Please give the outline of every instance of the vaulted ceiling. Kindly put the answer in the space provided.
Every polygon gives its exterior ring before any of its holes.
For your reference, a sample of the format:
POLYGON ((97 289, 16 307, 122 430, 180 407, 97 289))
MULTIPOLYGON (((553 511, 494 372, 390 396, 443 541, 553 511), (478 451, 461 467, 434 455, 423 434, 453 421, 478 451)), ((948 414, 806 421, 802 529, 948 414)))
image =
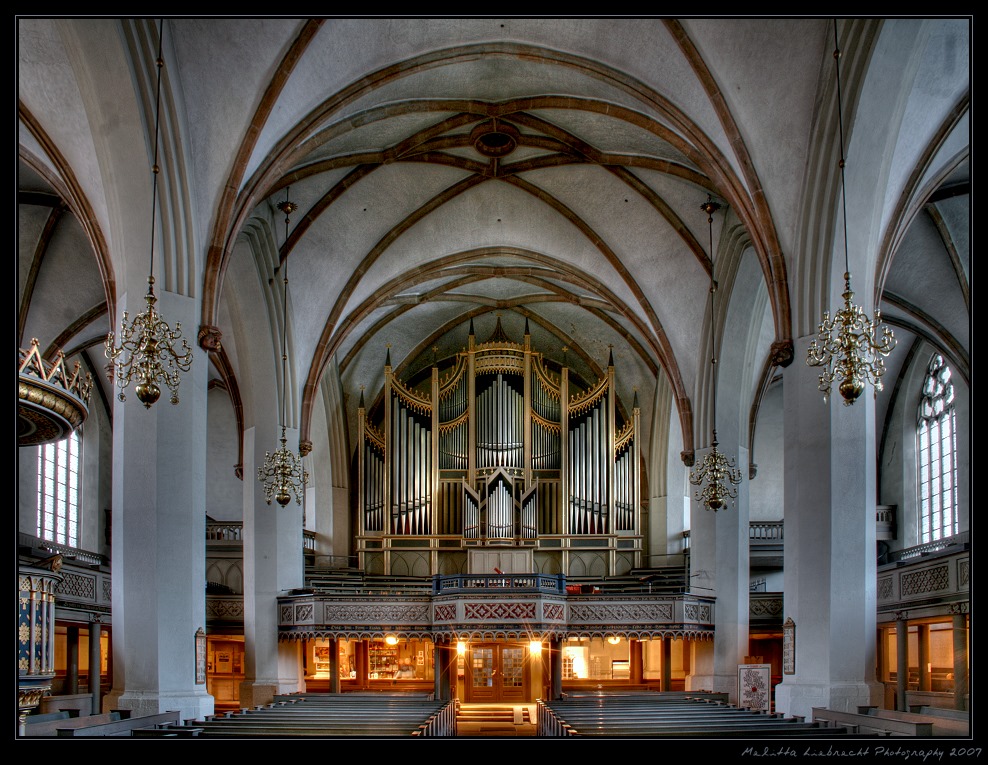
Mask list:
MULTIPOLYGON (((335 356, 345 393, 379 393, 386 353, 402 378, 465 347, 471 321, 479 341, 490 335, 498 318, 515 341, 530 327, 533 347, 591 380, 602 374, 612 353, 623 407, 640 391, 647 422, 658 377, 686 412, 693 408, 709 359, 705 346, 712 239, 729 298, 749 307, 759 335, 755 377, 773 345, 815 329, 791 314, 796 270, 801 268, 800 209, 818 104, 832 85, 832 26, 828 19, 279 19, 183 18, 165 24, 165 172, 179 167, 187 186, 165 186, 172 204, 184 204, 192 256, 176 245, 162 256, 165 288, 202 298, 202 323, 222 332, 225 360, 213 363, 211 375, 243 380, 253 374, 245 348, 262 295, 266 323, 278 325, 278 284, 286 266, 289 274, 291 346, 304 433, 316 388, 335 356), (710 227, 701 206, 710 195, 722 205, 710 227), (298 205, 287 225, 278 205, 287 199, 298 205), (734 281, 749 293, 731 296, 734 281)), ((80 54, 93 67, 93 45, 108 34, 141 60, 154 60, 155 32, 148 23, 91 21, 68 29, 24 19, 20 27, 22 121, 38 125, 30 140, 22 127, 19 173, 19 339, 83 352, 97 371, 126 259, 108 243, 102 261, 93 246, 119 227, 94 164, 92 92, 55 93, 43 85, 47 70, 25 66, 48 38, 51 67, 66 67, 80 54), (37 134, 48 135, 77 174, 78 190, 49 168, 37 134), (44 118, 60 97, 61 125, 44 118)), ((945 306, 970 305, 968 240, 969 167, 964 160, 931 186, 928 204, 902 229, 884 278, 885 310, 905 348, 918 336, 932 336, 967 361, 969 319, 945 306)), ((123 98, 134 99, 127 72, 93 73, 90 85, 116 81, 123 98)), ((963 101, 963 85, 936 97, 963 101)), ((927 85, 918 77, 907 98, 927 85)))

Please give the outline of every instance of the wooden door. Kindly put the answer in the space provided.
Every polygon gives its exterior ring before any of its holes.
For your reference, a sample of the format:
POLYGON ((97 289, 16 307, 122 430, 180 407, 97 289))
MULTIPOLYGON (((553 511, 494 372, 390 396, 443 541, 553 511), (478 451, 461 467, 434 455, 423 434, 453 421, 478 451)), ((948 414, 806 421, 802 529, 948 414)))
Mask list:
POLYGON ((516 644, 486 643, 472 645, 469 652, 466 691, 466 701, 477 703, 518 703, 529 701, 527 690, 529 684, 528 679, 527 651, 524 645, 516 644))

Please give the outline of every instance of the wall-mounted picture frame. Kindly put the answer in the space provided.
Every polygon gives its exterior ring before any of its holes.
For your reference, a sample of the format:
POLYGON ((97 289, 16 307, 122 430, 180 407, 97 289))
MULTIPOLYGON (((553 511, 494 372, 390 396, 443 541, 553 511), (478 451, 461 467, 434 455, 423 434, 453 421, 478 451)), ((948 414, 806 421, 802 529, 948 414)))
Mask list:
POLYGON ((739 664, 738 669, 738 706, 745 709, 769 712, 771 703, 771 664, 739 664))
POLYGON ((783 674, 795 674, 795 624, 791 617, 788 617, 783 625, 783 674))
POLYGON ((196 630, 194 641, 195 649, 195 684, 205 684, 207 673, 207 643, 205 631, 201 627, 196 630))

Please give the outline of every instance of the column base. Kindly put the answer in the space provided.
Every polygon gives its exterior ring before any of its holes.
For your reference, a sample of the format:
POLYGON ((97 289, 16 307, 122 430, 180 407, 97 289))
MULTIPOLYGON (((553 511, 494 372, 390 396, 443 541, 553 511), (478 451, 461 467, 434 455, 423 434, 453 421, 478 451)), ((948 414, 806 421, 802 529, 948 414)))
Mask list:
POLYGON ((882 684, 875 682, 833 684, 788 682, 784 681, 775 687, 775 711, 790 716, 802 716, 808 721, 812 721, 812 708, 819 707, 836 711, 857 712, 859 706, 880 706, 883 698, 882 684))
POLYGON ((239 699, 241 708, 251 708, 272 703, 275 695, 279 693, 278 685, 274 683, 245 681, 239 686, 239 699))
POLYGON ((202 720, 215 713, 214 698, 206 692, 204 685, 201 693, 164 692, 154 691, 121 691, 113 690, 103 698, 103 711, 108 712, 112 710, 130 710, 133 716, 155 714, 170 711, 178 710, 183 720, 202 720))
POLYGON ((736 674, 724 675, 714 674, 688 675, 685 682, 685 689, 689 691, 708 691, 728 694, 729 703, 738 704, 738 680, 736 674))

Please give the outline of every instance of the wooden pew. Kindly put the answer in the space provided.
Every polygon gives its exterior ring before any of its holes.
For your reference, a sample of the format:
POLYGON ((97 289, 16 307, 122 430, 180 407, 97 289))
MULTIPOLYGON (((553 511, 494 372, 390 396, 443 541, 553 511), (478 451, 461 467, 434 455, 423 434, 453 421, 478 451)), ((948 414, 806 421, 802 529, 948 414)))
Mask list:
POLYGON ((932 736, 932 722, 899 719, 860 712, 856 713, 830 710, 825 708, 812 707, 813 720, 821 723, 841 725, 852 729, 856 732, 874 735, 921 737, 927 737, 932 736))
POLYGON ((57 737, 59 729, 70 729, 113 722, 121 719, 122 715, 118 712, 114 712, 83 716, 71 715, 69 711, 64 711, 37 716, 47 719, 31 722, 29 717, 23 734, 27 737, 57 737))
POLYGON ((848 729, 839 726, 827 727, 820 723, 807 722, 801 718, 737 708, 722 701, 682 694, 668 695, 645 692, 636 694, 615 695, 604 697, 587 696, 550 702, 538 702, 538 736, 674 737, 729 737, 750 738, 793 736, 818 736, 829 737, 848 734, 848 729))
POLYGON ((325 694, 316 698, 293 696, 279 698, 271 704, 250 709, 216 715, 205 721, 194 721, 191 725, 202 729, 201 737, 256 737, 283 738, 307 736, 318 737, 455 736, 455 702, 447 701, 441 702, 398 696, 356 697, 357 701, 340 698, 338 694, 325 694))
MULTIPOLYGON (((181 712, 177 710, 155 714, 123 717, 117 720, 97 724, 72 727, 57 727, 57 737, 92 737, 115 736, 131 736, 135 729, 144 728, 152 728, 158 725, 181 723, 181 712)), ((78 718, 84 720, 89 718, 78 718)))

